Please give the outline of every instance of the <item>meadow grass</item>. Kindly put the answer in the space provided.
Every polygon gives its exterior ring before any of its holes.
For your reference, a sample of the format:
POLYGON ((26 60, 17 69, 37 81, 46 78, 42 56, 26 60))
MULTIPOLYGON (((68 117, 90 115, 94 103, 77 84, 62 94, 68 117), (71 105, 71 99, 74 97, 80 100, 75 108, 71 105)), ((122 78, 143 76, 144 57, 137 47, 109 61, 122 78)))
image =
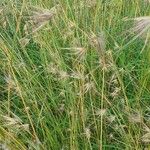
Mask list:
POLYGON ((61 0, 1 0, 0 5, 0 149, 5 150, 125 150, 146 150, 150 149, 150 50, 150 0, 61 0))

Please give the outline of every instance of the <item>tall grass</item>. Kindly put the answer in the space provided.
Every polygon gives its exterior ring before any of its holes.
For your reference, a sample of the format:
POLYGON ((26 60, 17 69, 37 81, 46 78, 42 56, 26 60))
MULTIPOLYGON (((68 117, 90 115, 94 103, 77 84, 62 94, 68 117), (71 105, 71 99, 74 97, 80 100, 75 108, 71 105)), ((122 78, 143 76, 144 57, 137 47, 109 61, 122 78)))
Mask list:
POLYGON ((150 2, 142 0, 84 0, 80 1, 76 0, 61 0, 57 1, 53 0, 3 0, 0 3, 0 149, 5 150, 79 150, 111 150, 115 149, 138 150, 149 149, 150 139, 150 55, 150 2))

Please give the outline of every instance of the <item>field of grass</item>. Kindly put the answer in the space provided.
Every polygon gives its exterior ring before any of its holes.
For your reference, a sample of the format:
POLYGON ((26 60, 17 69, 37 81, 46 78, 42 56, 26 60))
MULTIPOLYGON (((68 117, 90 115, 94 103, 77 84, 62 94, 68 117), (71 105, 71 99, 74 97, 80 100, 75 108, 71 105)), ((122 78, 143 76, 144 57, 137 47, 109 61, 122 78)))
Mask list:
POLYGON ((150 0, 0 0, 0 150, 150 150, 150 0))

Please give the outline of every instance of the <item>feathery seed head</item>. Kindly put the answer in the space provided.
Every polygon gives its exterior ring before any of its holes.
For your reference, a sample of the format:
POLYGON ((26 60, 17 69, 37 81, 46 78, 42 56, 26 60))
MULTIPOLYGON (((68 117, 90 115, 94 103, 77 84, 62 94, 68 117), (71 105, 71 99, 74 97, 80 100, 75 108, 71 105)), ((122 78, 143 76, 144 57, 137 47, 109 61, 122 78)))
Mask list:
POLYGON ((146 37, 147 39, 147 35, 149 39, 150 35, 150 17, 149 16, 145 16, 143 17, 139 17, 131 19, 126 19, 129 20, 133 20, 134 21, 134 25, 130 30, 131 32, 136 33, 138 37, 141 37, 145 39, 146 37))
POLYGON ((24 31, 27 33, 31 31, 31 33, 33 33, 39 30, 44 26, 45 26, 50 19, 57 14, 58 11, 60 11, 60 5, 57 5, 55 6, 49 10, 40 8, 32 7, 33 11, 32 9, 31 12, 32 15, 30 16, 28 21, 26 21, 26 23, 24 27, 24 31))
POLYGON ((136 123, 141 123, 142 121, 142 117, 140 113, 139 112, 135 112, 130 114, 129 113, 128 120, 129 118, 129 122, 136 123))
POLYGON ((150 132, 147 133, 141 137, 141 141, 144 143, 148 143, 146 144, 150 143, 150 132))
POLYGON ((88 140, 89 138, 90 140, 91 134, 91 132, 89 128, 85 128, 85 134, 88 140))
POLYGON ((107 110, 105 109, 99 109, 95 111, 95 115, 98 116, 102 116, 106 114, 107 110))

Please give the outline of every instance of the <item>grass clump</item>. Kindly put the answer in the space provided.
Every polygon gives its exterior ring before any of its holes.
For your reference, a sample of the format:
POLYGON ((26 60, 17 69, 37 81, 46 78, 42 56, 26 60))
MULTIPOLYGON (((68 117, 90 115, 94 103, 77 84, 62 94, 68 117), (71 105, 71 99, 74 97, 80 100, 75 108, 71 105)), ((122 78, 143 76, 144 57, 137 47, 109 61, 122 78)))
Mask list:
POLYGON ((150 13, 150 5, 149 1, 134 0, 130 1, 124 0, 108 0, 104 1, 88 0, 78 1, 68 0, 52 1, 32 0, 12 1, 3 0, 0 4, 0 149, 24 150, 28 149, 33 150, 56 150, 60 149, 71 150, 83 149, 88 150, 131 149, 136 150, 149 149, 150 139, 150 71, 150 63, 149 59, 150 55, 150 13))

